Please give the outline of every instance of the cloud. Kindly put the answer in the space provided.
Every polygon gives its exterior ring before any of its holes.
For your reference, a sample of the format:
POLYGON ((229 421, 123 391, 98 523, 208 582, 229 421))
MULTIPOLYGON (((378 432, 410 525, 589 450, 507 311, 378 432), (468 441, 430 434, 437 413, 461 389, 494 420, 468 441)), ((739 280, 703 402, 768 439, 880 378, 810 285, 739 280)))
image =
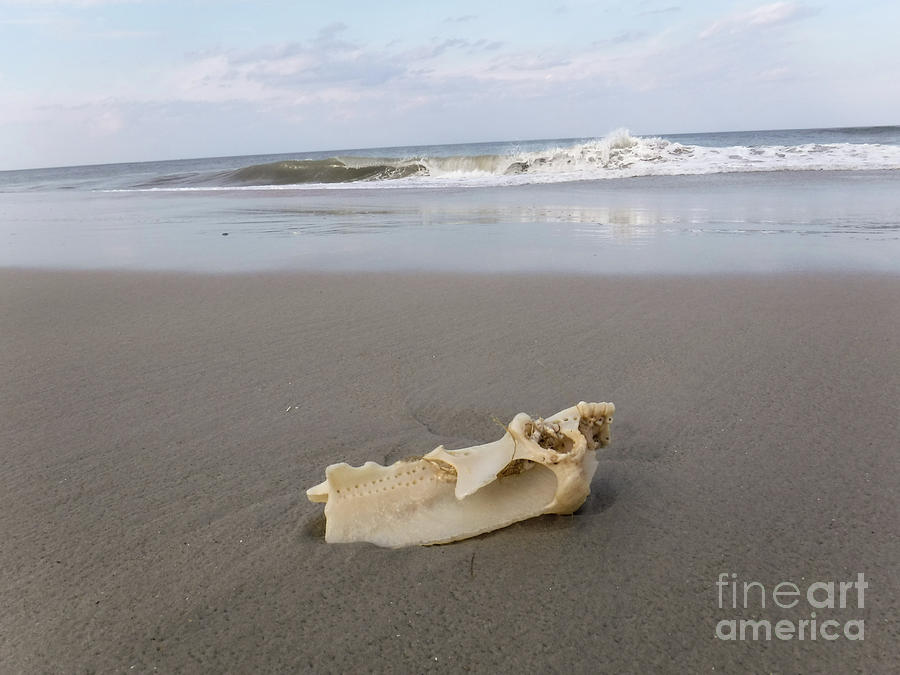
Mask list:
POLYGON ((347 27, 337 22, 324 27, 310 40, 265 46, 250 50, 218 50, 191 54, 185 62, 163 74, 156 86, 135 94, 140 97, 197 102, 253 102, 278 107, 327 103, 345 103, 378 100, 393 106, 400 100, 434 100, 446 97, 447 81, 467 81, 470 86, 480 81, 496 80, 495 66, 502 63, 507 70, 552 67, 559 61, 533 63, 520 54, 508 59, 501 49, 504 43, 485 39, 471 40, 455 37, 437 38, 409 47, 396 42, 380 47, 343 38, 347 27))
POLYGON ((754 79, 760 82, 782 82, 792 80, 794 79, 794 75, 790 69, 784 66, 775 66, 757 73, 754 79))
POLYGON ((434 46, 430 51, 430 57, 436 57, 441 55, 450 49, 468 46, 469 42, 459 38, 448 38, 434 46))
POLYGON ((50 16, 31 16, 33 17, 8 18, 0 19, 0 25, 27 26, 46 26, 55 24, 58 22, 58 18, 50 16))
POLYGON ((126 40, 139 39, 143 39, 155 37, 159 37, 160 33, 156 31, 135 30, 121 29, 107 29, 84 33, 82 37, 94 39, 126 40))
POLYGON ((115 4, 138 4, 146 0, 0 0, 0 6, 27 6, 31 7, 40 6, 71 7, 76 9, 115 4))
POLYGON ((594 41, 592 45, 597 47, 623 44, 638 41, 648 36, 648 33, 644 31, 622 31, 610 37, 610 38, 594 41))
POLYGON ((318 43, 330 44, 336 41, 335 40, 336 36, 346 31, 348 27, 344 22, 332 22, 319 30, 315 41, 318 43))
MULTIPOLYGON (((109 26, 103 17, 88 17, 56 10, 43 12, 29 16, 0 18, 0 26, 19 26, 23 29, 31 29, 51 35, 53 40, 60 38, 90 40, 124 40, 141 39, 160 36, 158 32, 139 29, 126 29, 109 26)), ((1 7, 4 0, 0 0, 1 7)))
MULTIPOLYGON (((697 77, 709 81, 728 69, 745 69, 747 79, 778 64, 775 56, 766 63, 757 62, 752 72, 741 65, 743 60, 715 40, 704 44, 679 40, 670 27, 660 32, 623 31, 587 46, 572 45, 547 51, 446 35, 410 45, 401 41, 380 45, 349 37, 347 25, 336 22, 325 25, 309 39, 248 49, 216 49, 186 55, 178 64, 146 69, 142 76, 112 83, 105 82, 93 92, 86 88, 66 102, 68 106, 113 101, 118 105, 135 104, 148 106, 159 104, 245 105, 286 117, 318 114, 345 119, 370 117, 374 111, 386 116, 392 110, 443 105, 458 109, 487 100, 509 101, 546 96, 555 101, 570 95, 596 95, 606 90, 641 92, 672 88, 697 77)), ((111 117, 103 128, 116 128, 111 117)), ((756 13, 749 20, 762 21, 756 13)))
POLYGON ((681 10, 681 6, 675 6, 673 5, 660 8, 650 9, 639 12, 640 15, 653 15, 677 12, 681 10))
POLYGON ((107 136, 116 134, 124 128, 124 121, 120 111, 113 107, 109 107, 102 111, 91 120, 92 129, 94 136, 107 136))
POLYGON ((750 30, 770 28, 818 14, 818 10, 796 2, 776 2, 757 7, 749 11, 734 13, 716 21, 699 34, 699 38, 705 39, 718 34, 727 34, 731 35, 750 30))
POLYGON ((467 23, 475 20, 478 16, 471 14, 456 16, 452 17, 448 17, 443 20, 444 23, 467 23))

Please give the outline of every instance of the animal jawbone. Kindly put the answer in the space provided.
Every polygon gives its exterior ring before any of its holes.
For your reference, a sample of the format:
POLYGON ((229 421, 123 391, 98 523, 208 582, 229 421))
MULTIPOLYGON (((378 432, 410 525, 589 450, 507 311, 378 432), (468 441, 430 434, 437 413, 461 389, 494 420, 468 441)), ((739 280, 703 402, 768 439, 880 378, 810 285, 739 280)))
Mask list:
POLYGON ((468 538, 543 514, 571 514, 582 505, 590 492, 590 483, 598 465, 596 451, 610 443, 610 427, 615 409, 614 403, 579 403, 543 420, 519 412, 508 425, 506 434, 495 442, 449 451, 441 445, 422 457, 399 461, 387 467, 369 461, 359 468, 342 463, 327 466, 325 481, 307 490, 309 501, 325 503, 327 543, 365 541, 386 547, 437 544, 468 538))

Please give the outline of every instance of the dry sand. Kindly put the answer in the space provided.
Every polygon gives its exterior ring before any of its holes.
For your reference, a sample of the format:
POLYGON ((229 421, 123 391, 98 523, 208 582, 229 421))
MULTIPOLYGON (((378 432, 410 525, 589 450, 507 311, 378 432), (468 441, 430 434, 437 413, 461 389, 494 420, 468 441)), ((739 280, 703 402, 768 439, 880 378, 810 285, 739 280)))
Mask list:
POLYGON ((0 271, 0 570, 0 671, 15 672, 451 671, 664 672, 888 672, 898 664, 900 325, 900 278, 871 276, 651 278, 560 278, 369 275, 193 276, 189 275, 0 271), (452 447, 499 438, 495 417, 506 422, 518 410, 546 415, 581 399, 614 400, 619 413, 586 506, 573 517, 544 517, 454 545, 396 550, 323 543, 321 509, 303 494, 333 461, 391 461, 444 444, 452 447), (809 619, 810 609, 718 609, 715 581, 722 571, 765 584, 855 579, 861 571, 869 582, 864 609, 820 610, 820 618, 864 619, 865 641, 719 641, 715 624, 730 617, 809 619))

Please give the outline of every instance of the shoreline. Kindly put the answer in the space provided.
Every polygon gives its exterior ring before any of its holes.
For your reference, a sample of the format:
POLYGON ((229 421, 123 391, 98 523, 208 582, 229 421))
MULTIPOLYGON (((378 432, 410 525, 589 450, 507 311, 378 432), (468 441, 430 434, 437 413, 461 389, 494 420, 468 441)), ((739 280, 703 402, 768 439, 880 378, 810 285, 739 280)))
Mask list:
POLYGON ((621 275, 723 273, 771 274, 802 270, 817 273, 831 270, 897 272, 900 247, 897 218, 900 171, 854 172, 808 171, 663 177, 496 188, 399 190, 395 189, 230 192, 110 194, 69 190, 1 194, 6 218, 0 226, 0 265, 80 270, 109 269, 188 271, 195 269, 215 273, 307 270, 325 272, 374 272, 507 273, 604 274, 621 275))
POLYGON ((371 668, 525 669, 572 666, 597 670, 886 670, 900 657, 893 615, 900 597, 894 566, 900 556, 896 411, 900 406, 900 275, 848 272, 624 276, 439 273, 297 272, 195 273, 0 269, 0 359, 7 375, 0 389, 0 445, 5 469, 0 476, 0 523, 8 544, 0 552, 9 581, 1 591, 0 650, 12 670, 347 670, 371 668), (331 462, 390 462, 442 444, 452 447, 499 438, 496 422, 521 411, 543 416, 581 400, 614 400, 618 412, 587 502, 573 517, 542 517, 452 545, 394 550, 322 542, 321 508, 304 497, 331 462), (865 608, 819 611, 819 619, 865 620, 865 640, 719 641, 714 632, 722 619, 808 620, 811 609, 717 607, 716 582, 723 571, 771 589, 782 582, 868 579, 865 608))

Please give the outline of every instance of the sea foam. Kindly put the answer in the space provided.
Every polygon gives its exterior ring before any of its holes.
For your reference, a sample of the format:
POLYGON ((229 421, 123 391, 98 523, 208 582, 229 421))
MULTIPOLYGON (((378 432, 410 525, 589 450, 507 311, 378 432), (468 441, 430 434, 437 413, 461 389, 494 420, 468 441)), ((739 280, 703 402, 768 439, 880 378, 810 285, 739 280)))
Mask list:
POLYGON ((745 172, 826 170, 900 170, 900 145, 875 143, 813 142, 790 145, 763 144, 718 146, 686 144, 659 137, 634 136, 625 128, 614 131, 601 138, 580 142, 525 150, 509 145, 497 154, 426 153, 395 157, 369 157, 350 154, 321 159, 292 159, 237 167, 232 170, 186 176, 160 176, 129 189, 161 191, 178 190, 227 190, 244 189, 458 187, 494 186, 595 180, 649 176, 666 176, 745 172))

